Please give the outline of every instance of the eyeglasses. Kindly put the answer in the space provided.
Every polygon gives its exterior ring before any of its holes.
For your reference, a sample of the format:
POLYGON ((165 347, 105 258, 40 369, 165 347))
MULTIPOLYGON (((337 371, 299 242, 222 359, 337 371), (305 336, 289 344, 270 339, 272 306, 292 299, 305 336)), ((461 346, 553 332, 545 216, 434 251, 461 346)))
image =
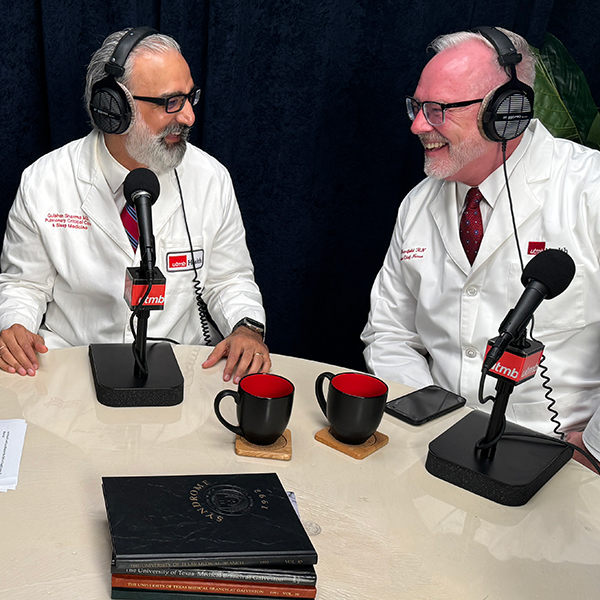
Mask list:
POLYGON ((199 101, 201 93, 201 89, 197 87, 194 87, 189 94, 182 94, 174 95, 162 98, 139 96, 133 96, 134 99, 152 103, 165 107, 165 111, 170 114, 180 112, 184 107, 186 100, 189 100, 192 106, 196 106, 199 101))
POLYGON ((408 116, 413 122, 420 110, 423 110, 423 114, 428 122, 431 126, 439 126, 445 124, 445 113, 447 109, 462 107, 468 106, 483 101, 483 99, 472 100, 453 103, 444 104, 432 101, 419 102, 414 97, 406 96, 406 105, 408 116))

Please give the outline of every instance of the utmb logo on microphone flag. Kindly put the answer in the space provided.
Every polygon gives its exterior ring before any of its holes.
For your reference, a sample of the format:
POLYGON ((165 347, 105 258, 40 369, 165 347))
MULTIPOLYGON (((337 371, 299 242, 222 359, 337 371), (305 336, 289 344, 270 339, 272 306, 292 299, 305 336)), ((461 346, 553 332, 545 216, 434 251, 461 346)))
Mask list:
MULTIPOLYGON (((541 343, 531 340, 527 340, 528 347, 524 348, 517 348, 511 345, 509 350, 507 349, 495 365, 489 371, 489 375, 498 378, 502 378, 517 384, 521 383, 534 377, 536 373, 543 354, 544 347, 541 343)), ((486 352, 486 356, 494 342, 494 339, 488 341, 486 352)))
MULTIPOLYGON (((131 268, 127 268, 125 282, 124 297, 130 309, 137 307, 146 293, 149 283, 147 279, 142 276, 140 268, 131 268)), ((150 292, 143 305, 143 307, 149 310, 161 310, 164 308, 166 288, 166 280, 158 268, 154 268, 154 278, 150 292)))

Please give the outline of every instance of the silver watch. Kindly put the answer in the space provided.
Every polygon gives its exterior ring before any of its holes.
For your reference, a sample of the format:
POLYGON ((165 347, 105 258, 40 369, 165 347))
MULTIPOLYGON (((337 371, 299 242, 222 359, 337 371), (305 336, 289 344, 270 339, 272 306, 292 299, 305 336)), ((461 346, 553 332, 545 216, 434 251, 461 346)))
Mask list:
POLYGON ((247 317, 245 317, 233 326, 232 332, 241 326, 245 327, 256 333, 260 334, 264 341, 265 326, 259 322, 247 317))

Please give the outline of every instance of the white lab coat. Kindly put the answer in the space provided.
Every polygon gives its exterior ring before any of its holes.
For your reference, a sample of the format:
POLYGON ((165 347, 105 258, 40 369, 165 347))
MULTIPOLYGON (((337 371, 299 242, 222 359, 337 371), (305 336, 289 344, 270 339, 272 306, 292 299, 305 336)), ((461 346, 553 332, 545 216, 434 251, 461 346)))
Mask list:
MULTIPOLYGON (((459 239, 459 219, 454 184, 427 178, 412 190, 402 203, 390 247, 372 290, 370 315, 363 333, 366 363, 375 374, 417 387, 434 383, 465 396, 470 406, 479 407, 478 392, 482 362, 487 340, 497 335, 500 323, 522 294, 521 274, 505 185, 485 229, 479 254, 471 268, 459 239)), ((509 176, 520 245, 526 264, 545 242, 545 248, 566 249, 576 264, 576 276, 564 293, 542 303, 535 313, 534 336, 545 345, 546 365, 562 431, 582 430, 597 411, 584 436, 584 442, 600 456, 600 268, 600 153, 572 142, 553 138, 539 122, 533 121, 526 141, 529 145, 509 176)), ((539 372, 533 379, 514 388, 506 418, 535 430, 549 433, 554 429, 539 372)), ((487 377, 486 394, 494 395, 495 378, 487 377)))
MULTIPOLYGON (((50 348, 93 343, 124 343, 132 340, 129 324, 131 313, 124 299, 125 268, 139 265, 139 250, 134 254, 126 234, 111 190, 99 166, 98 157, 99 132, 94 132, 44 156, 24 171, 19 189, 9 216, 1 260, 0 289, 0 330, 18 322, 36 333, 46 315, 41 332, 50 348)), ((224 167, 198 148, 189 145, 185 157, 178 169, 192 242, 197 258, 203 257, 198 270, 204 298, 215 321, 225 336, 243 316, 266 322, 260 293, 253 277, 253 267, 245 242, 245 232, 229 175, 224 167)), ((162 192, 152 209, 156 251, 156 264, 167 279, 164 310, 150 312, 147 334, 152 337, 167 337, 186 344, 203 343, 193 287, 193 271, 170 268, 166 258, 191 254, 175 177, 172 171, 159 177, 162 192)))

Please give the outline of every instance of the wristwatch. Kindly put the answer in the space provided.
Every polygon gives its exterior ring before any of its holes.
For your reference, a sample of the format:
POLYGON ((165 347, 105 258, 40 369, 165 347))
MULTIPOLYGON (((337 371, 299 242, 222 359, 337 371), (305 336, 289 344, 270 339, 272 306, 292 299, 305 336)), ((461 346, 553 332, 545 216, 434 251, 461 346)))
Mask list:
POLYGON ((264 341, 265 326, 259 322, 248 317, 244 317, 233 327, 232 332, 241 326, 245 327, 256 333, 260 334, 264 341))

